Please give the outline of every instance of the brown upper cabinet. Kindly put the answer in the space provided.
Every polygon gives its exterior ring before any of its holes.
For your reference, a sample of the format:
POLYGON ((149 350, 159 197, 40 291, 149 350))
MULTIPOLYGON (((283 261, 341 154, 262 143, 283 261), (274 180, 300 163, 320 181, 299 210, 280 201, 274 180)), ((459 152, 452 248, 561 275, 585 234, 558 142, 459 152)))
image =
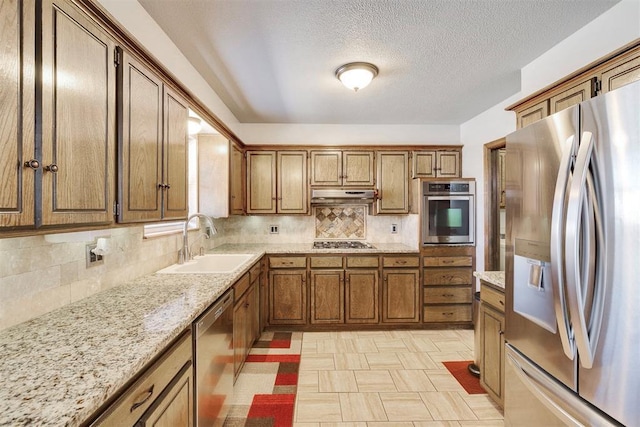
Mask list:
POLYGON ((413 178, 456 178, 461 176, 461 155, 460 150, 422 150, 413 152, 413 178))
POLYGON ((601 58, 590 65, 557 82, 553 85, 526 98, 508 107, 507 110, 516 112, 517 128, 522 128, 549 115, 570 107, 600 94, 608 92, 630 83, 640 80, 640 43, 636 41, 635 45, 627 46, 605 57, 601 58))
POLYGON ((244 182, 245 170, 244 155, 242 149, 234 143, 231 143, 230 169, 229 180, 229 214, 242 215, 245 211, 244 205, 245 199, 244 182))
POLYGON ((0 73, 2 80, 0 87, 0 115, 3 119, 0 123, 0 174, 3 178, 0 182, 0 226, 6 227, 35 226, 35 215, 34 188, 36 171, 40 171, 40 162, 34 158, 35 124, 33 120, 35 113, 35 2, 29 1, 4 2, 0 8, 0 41, 0 73))
POLYGON ((127 52, 119 49, 118 82, 119 105, 118 111, 121 122, 119 140, 120 148, 119 153, 121 166, 118 222, 145 222, 166 219, 186 219, 188 208, 187 166, 188 142, 187 122, 188 118, 188 107, 185 101, 167 86, 147 67, 127 52))
POLYGON ((107 224, 113 222, 113 208, 115 199, 116 125, 115 69, 114 62, 115 43, 106 33, 71 3, 63 0, 49 0, 42 3, 42 173, 42 225, 81 224, 107 224))
POLYGON ((256 213, 305 214, 309 212, 309 208, 307 176, 307 152, 294 150, 276 151, 247 151, 247 213, 256 213))
POLYGON ((374 162, 375 156, 373 151, 360 151, 356 150, 350 151, 331 150, 329 151, 311 151, 311 186, 339 186, 370 187, 374 185, 374 162))
POLYGON ((400 214, 409 212, 409 174, 408 151, 379 151, 377 154, 377 180, 379 191, 377 202, 377 213, 382 214, 400 214))

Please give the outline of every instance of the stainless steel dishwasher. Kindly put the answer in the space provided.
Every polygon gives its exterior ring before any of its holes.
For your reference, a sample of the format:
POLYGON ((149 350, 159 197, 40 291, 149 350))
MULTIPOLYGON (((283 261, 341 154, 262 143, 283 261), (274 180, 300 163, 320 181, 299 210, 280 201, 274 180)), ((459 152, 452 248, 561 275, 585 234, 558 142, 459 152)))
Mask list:
POLYGON ((233 392, 233 379, 234 371, 232 338, 233 340, 233 288, 221 297, 194 322, 195 386, 195 415, 196 425, 200 427, 209 426, 222 426, 230 408, 233 392))

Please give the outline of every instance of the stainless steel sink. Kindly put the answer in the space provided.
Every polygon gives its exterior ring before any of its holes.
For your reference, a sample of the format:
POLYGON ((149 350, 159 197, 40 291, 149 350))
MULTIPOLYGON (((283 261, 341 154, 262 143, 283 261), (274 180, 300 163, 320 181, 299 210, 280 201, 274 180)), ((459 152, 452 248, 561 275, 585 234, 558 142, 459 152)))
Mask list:
POLYGON ((229 273, 234 271, 251 259, 255 255, 251 254, 208 254, 201 256, 197 256, 192 260, 183 264, 175 264, 161 270, 157 273, 166 274, 200 274, 223 273, 229 273))

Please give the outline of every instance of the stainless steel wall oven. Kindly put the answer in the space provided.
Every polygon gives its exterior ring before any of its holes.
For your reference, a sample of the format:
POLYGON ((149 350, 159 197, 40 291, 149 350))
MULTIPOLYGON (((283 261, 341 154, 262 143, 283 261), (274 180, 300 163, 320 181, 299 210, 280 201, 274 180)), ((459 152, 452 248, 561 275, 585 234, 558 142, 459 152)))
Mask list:
POLYGON ((440 181, 422 181, 422 190, 421 223, 422 229, 422 245, 441 244, 475 244, 475 180, 440 181))

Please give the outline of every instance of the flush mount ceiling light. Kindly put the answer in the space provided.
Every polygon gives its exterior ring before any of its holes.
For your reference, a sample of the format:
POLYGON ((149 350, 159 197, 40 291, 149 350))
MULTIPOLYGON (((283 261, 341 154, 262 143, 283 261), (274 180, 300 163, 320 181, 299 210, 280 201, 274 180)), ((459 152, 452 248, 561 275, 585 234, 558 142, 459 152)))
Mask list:
POLYGON ((353 62, 340 66, 335 72, 335 76, 342 82, 344 86, 357 92, 358 90, 367 86, 377 75, 379 71, 375 65, 365 62, 353 62))
POLYGON ((189 135, 193 135, 199 133, 202 128, 201 118, 193 117, 192 116, 188 118, 188 131, 189 135))

